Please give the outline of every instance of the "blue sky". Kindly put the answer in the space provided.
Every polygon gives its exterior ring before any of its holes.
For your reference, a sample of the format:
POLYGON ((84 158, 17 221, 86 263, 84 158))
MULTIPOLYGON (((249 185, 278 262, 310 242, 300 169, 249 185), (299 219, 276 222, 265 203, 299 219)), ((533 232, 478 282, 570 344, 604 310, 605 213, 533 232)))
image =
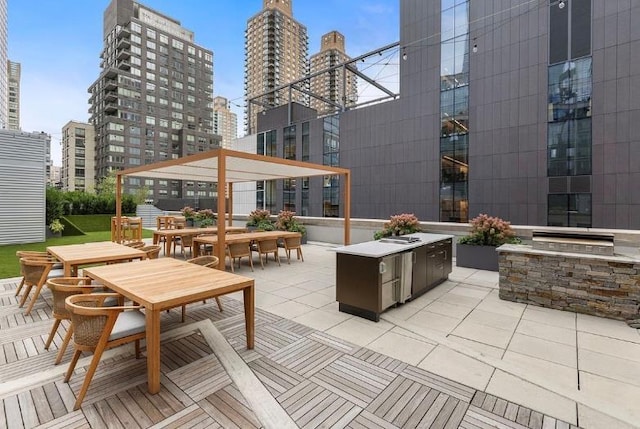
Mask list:
MULTIPOLYGON (((102 25, 103 13, 110 1, 104 0, 8 0, 9 40, 9 59, 22 63, 21 92, 21 126, 23 131, 44 131, 52 135, 52 157, 55 165, 61 165, 60 139, 62 127, 70 120, 88 121, 88 88, 99 74, 99 56, 102 45, 102 25)), ((194 32, 196 43, 214 51, 214 95, 226 96, 239 106, 243 104, 244 35, 247 19, 262 10, 262 0, 148 0, 140 2, 179 21, 183 26, 194 32)), ((309 40, 309 53, 314 55, 319 49, 321 35, 332 30, 337 30, 345 34, 347 53, 354 57, 399 40, 399 0, 293 0, 293 12, 295 19, 307 26, 309 40)), ((241 107, 233 106, 240 123, 243 117, 241 107)))

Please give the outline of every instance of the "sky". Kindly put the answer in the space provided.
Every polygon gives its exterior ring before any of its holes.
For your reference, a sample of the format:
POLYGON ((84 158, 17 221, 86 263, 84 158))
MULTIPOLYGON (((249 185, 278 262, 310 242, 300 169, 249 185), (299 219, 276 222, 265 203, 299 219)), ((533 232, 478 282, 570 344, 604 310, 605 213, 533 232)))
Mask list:
MULTIPOLYGON (((9 60, 21 63, 21 127, 23 131, 44 131, 52 136, 52 160, 54 165, 61 165, 61 150, 60 143, 62 127, 70 120, 88 122, 88 87, 98 78, 102 37, 103 12, 109 4, 109 0, 8 0, 8 34, 9 60)), ((194 32, 195 43, 214 52, 214 96, 220 95, 232 101, 232 110, 238 115, 239 124, 243 123, 244 51, 244 36, 247 20, 262 9, 262 0, 147 0, 139 2, 180 22, 182 26, 194 32)), ((310 56, 319 51, 321 35, 337 29, 345 36, 347 54, 353 58, 399 40, 399 0, 293 0, 293 17, 307 27, 310 56)))

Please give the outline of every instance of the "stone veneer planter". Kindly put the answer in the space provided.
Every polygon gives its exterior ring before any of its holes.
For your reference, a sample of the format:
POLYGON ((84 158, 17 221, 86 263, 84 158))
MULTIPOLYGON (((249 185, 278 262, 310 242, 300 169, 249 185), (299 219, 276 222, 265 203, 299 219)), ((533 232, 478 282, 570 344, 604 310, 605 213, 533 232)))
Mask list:
POLYGON ((501 299, 622 320, 639 318, 640 310, 640 258, 636 256, 621 255, 605 256, 537 250, 525 245, 503 245, 497 249, 499 256, 499 295, 501 299))

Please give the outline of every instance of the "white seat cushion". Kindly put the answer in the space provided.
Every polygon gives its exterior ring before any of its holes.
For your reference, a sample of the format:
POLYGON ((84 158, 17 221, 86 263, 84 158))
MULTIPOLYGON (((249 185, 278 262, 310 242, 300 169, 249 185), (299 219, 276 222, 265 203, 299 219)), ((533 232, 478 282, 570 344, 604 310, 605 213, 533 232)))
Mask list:
POLYGON ((139 311, 125 311, 119 314, 113 329, 109 338, 109 341, 111 341, 145 331, 146 327, 146 322, 145 315, 139 311))
POLYGON ((47 277, 48 278, 55 278, 64 277, 64 270, 62 269, 51 269, 47 277))

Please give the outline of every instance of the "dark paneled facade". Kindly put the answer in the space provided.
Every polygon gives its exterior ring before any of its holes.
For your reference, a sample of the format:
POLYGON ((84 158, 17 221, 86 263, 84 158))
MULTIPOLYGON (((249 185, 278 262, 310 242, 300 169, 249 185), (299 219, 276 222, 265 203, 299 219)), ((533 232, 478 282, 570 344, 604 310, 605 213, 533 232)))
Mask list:
MULTIPOLYGON (((541 225, 562 224, 607 228, 640 229, 640 128, 640 54, 640 15, 640 2, 620 0, 566 0, 560 11, 558 1, 515 0, 507 2, 468 1, 468 108, 468 146, 468 217, 486 213, 506 218, 515 224, 541 225), (550 26, 558 36, 550 43, 550 26), (563 34, 562 25, 571 24, 563 34)), ((442 63, 442 10, 460 5, 465 0, 401 0, 400 45, 407 57, 400 65, 400 99, 340 114, 339 165, 352 170, 352 216, 356 218, 386 218, 394 213, 413 212, 422 220, 443 221, 441 200, 447 180, 443 156, 441 99, 444 89, 442 63)), ((322 163, 322 119, 310 120, 310 161, 322 163)), ((309 215, 321 217, 323 208, 313 203, 322 199, 322 184, 310 184, 309 215)), ((277 129, 280 134, 288 122, 286 109, 280 111, 261 129, 277 129)), ((295 128, 300 143, 302 126, 295 128)))

